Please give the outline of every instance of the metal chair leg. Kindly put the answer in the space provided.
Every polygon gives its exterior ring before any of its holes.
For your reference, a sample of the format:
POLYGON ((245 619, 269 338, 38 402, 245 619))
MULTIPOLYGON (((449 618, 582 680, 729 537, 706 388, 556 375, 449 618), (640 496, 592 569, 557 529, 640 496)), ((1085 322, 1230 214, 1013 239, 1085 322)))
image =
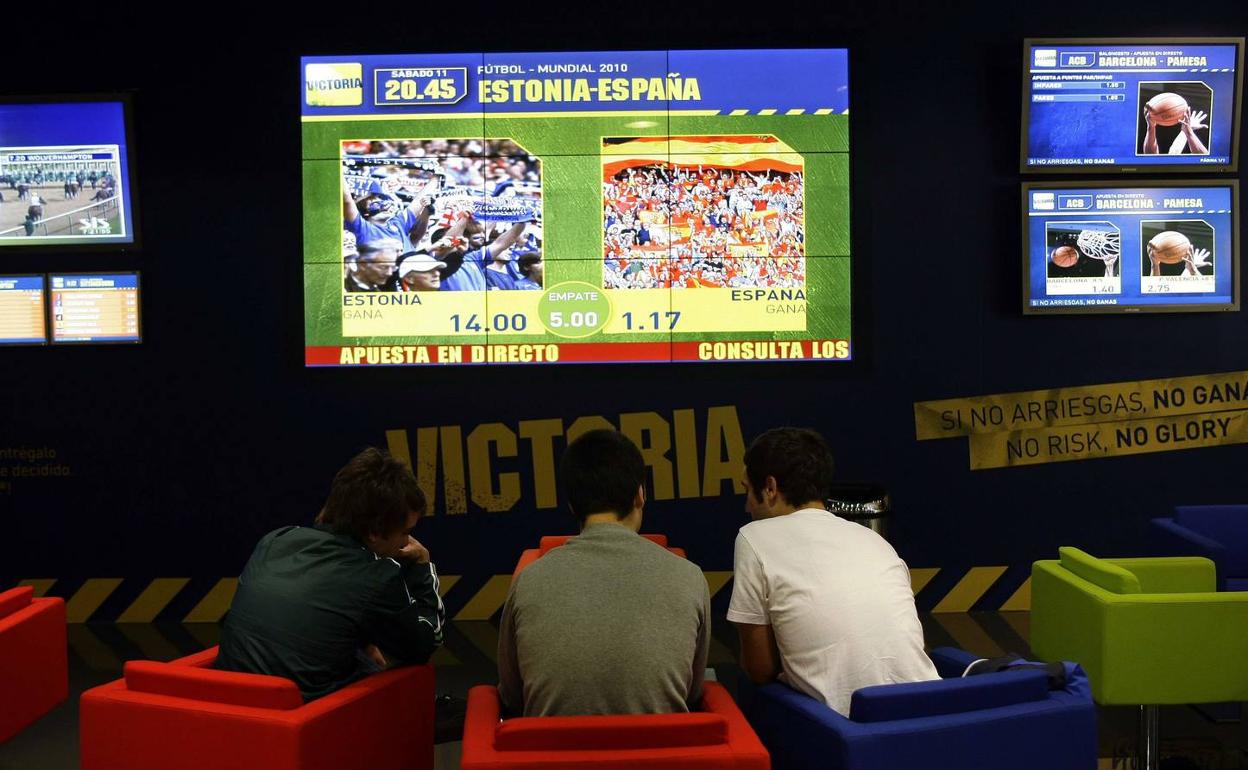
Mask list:
POLYGON ((1139 728, 1136 770, 1159 770, 1160 757, 1159 752, 1159 705, 1141 705, 1139 709, 1139 728))

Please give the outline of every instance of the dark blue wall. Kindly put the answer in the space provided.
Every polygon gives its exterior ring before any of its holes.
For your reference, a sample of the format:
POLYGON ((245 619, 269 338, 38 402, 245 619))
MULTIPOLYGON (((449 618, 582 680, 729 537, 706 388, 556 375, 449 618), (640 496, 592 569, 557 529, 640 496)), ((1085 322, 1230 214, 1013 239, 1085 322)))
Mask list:
MULTIPOLYGON (((0 498, 0 579, 118 577, 192 576, 201 580, 237 573, 258 535, 282 523, 307 521, 316 513, 334 470, 358 448, 384 442, 387 429, 476 424, 653 410, 671 419, 673 409, 736 405, 746 437, 777 424, 809 424, 825 432, 835 449, 842 477, 882 480, 896 499, 893 540, 912 566, 1023 565, 1070 542, 1104 553, 1140 549, 1149 518, 1180 502, 1245 502, 1243 446, 971 473, 965 440, 915 442, 913 401, 1025 389, 1248 369, 1248 316, 1242 313, 1111 317, 1021 317, 1018 141, 1022 37, 1092 35, 1243 35, 1248 33, 1248 3, 1198 3, 973 4, 891 3, 677 7, 673 3, 552 13, 533 3, 385 11, 377 6, 266 18, 205 8, 198 23, 112 18, 93 10, 46 37, 6 35, 4 92, 134 89, 144 248, 126 255, 0 256, 6 271, 142 269, 146 339, 140 347, 0 350, 0 447, 52 446, 74 474, 67 480, 24 480, 0 498), (852 48, 855 361, 847 365, 732 365, 309 371, 302 367, 298 55, 395 51, 828 46, 852 48)), ((558 510, 537 511, 528 497, 509 512, 433 517, 420 525, 445 574, 509 573, 519 549, 570 524, 558 510)), ((731 569, 731 540, 744 518, 740 496, 653 503, 649 529, 666 530, 708 569, 731 569)), ((525 453, 499 469, 527 467, 525 453)))

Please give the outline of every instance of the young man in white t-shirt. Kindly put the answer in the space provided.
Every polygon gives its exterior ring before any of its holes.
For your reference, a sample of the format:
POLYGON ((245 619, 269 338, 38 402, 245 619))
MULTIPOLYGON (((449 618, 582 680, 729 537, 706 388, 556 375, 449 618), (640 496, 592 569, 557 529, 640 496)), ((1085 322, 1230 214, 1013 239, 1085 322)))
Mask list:
POLYGON ((907 566, 885 540, 866 527, 842 519, 825 509, 833 472, 832 456, 824 440, 812 430, 779 427, 757 437, 745 454, 746 510, 754 520, 741 529, 736 541, 734 587, 727 619, 738 626, 743 670, 756 685, 778 680, 848 716, 852 692, 866 686, 937 679, 938 675, 925 651, 907 566))

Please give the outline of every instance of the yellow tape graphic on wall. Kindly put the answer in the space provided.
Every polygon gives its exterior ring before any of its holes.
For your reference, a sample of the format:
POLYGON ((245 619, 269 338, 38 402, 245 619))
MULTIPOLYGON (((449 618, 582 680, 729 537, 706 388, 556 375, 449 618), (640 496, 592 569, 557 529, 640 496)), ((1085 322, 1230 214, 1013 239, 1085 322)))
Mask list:
POLYGON ((977 433, 969 436, 970 466, 972 470, 1091 459, 1235 444, 1248 443, 1248 409, 1059 427, 1046 427, 989 434, 977 433))
MULTIPOLYGON (((195 625, 220 623, 228 610, 238 586, 238 578, 228 577, 208 584, 183 578, 159 578, 145 583, 117 578, 87 580, 77 589, 67 593, 69 622, 75 625, 88 622, 148 623, 162 619, 195 625), (136 596, 120 615, 99 612, 100 607, 124 582, 136 596), (205 594, 183 597, 188 600, 198 600, 188 614, 181 617, 171 605, 173 598, 196 585, 205 594)), ((1028 610, 1030 606, 1030 580, 1021 574, 1022 565, 1015 565, 1017 574, 1011 579, 1004 578, 1007 568, 1003 566, 975 566, 965 569, 955 583, 932 590, 929 586, 935 577, 954 568, 916 567, 910 569, 912 589, 916 595, 926 590, 923 605, 938 613, 966 612, 979 605, 983 609, 998 609, 998 599, 984 607, 984 598, 993 587, 1002 589, 999 593, 1012 592, 999 610, 1028 610)), ((440 575, 441 594, 446 600, 448 615, 458 621, 488 621, 501 610, 511 583, 511 574, 489 575, 480 586, 469 591, 452 591, 461 581, 462 575, 440 575)), ((710 595, 714 597, 730 589, 733 571, 704 571, 710 595)), ((56 583, 56 579, 22 579, 18 585, 32 585, 45 594, 56 583)), ((466 583, 477 583, 479 578, 471 577, 466 583)), ((216 644, 214 636, 205 645, 216 644)))
POLYGON ((923 440, 982 434, 1023 431, 1064 426, 1116 422, 1240 409, 1248 409, 1248 371, 1237 371, 1161 379, 1059 388, 920 402, 914 404, 917 440, 923 440))

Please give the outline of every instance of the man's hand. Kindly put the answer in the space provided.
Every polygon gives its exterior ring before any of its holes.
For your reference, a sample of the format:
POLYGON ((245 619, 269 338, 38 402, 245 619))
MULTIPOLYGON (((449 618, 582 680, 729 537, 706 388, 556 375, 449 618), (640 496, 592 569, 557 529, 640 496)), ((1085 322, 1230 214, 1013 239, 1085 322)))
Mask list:
POLYGON ((431 558, 428 549, 413 537, 408 534, 408 541, 406 545, 401 548, 398 554, 398 558, 413 561, 419 564, 424 564, 429 562, 431 558))
POLYGON ((1203 129, 1208 127, 1204 121, 1208 118, 1207 113, 1200 111, 1193 111, 1189 109, 1180 122, 1183 133, 1188 133, 1195 130, 1203 129))
POLYGON ((389 663, 379 649, 374 644, 367 644, 361 651, 363 655, 382 669, 389 669, 389 663))
POLYGON ((1195 249, 1193 253, 1184 258, 1186 272, 1193 275, 1201 275, 1199 267, 1208 267, 1212 264, 1209 260, 1210 253, 1208 249, 1195 249))
POLYGON ((1146 123, 1146 127, 1151 130, 1151 129, 1155 128, 1156 123, 1151 110, 1146 107, 1144 110, 1144 116, 1146 123))

